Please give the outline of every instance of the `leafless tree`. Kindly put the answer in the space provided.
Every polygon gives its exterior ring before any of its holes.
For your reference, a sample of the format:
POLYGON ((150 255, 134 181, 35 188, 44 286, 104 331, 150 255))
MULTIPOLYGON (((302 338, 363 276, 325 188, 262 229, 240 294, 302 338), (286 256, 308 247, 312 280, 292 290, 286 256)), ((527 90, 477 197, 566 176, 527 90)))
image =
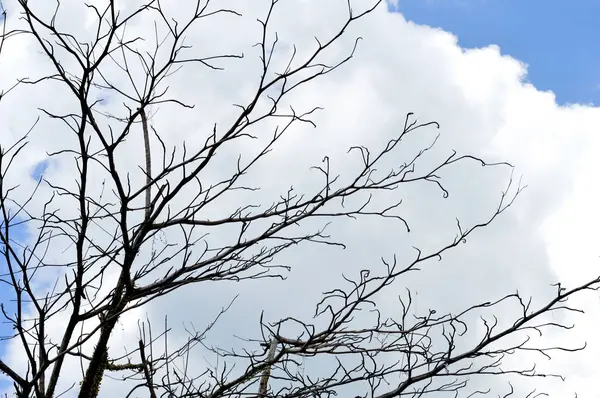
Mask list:
POLYGON ((52 13, 42 12, 49 2, 16 0, 5 6, 1 46, 24 36, 33 45, 26 51, 40 51, 52 73, 25 77, 4 88, 2 99, 16 90, 67 90, 70 97, 68 114, 41 108, 39 120, 60 121, 63 127, 53 131, 71 144, 49 154, 50 159, 71 159, 76 168, 75 184, 41 177, 25 201, 16 196, 10 177, 26 147, 28 130, 21 139, 0 149, 0 180, 1 238, 6 271, 1 280, 11 289, 13 304, 1 309, 13 332, 4 339, 20 345, 27 365, 23 370, 0 359, 0 370, 12 380, 16 397, 57 397, 65 393, 85 398, 100 395, 103 377, 114 374, 130 388, 127 397, 324 397, 334 395, 386 398, 441 393, 460 395, 474 376, 515 374, 524 377, 549 376, 532 369, 504 368, 504 358, 523 352, 577 351, 582 347, 532 346, 529 334, 569 326, 546 320, 546 313, 579 311, 564 303, 572 294, 598 288, 599 278, 567 291, 559 283, 554 299, 535 309, 517 294, 473 305, 458 313, 439 315, 434 311, 415 315, 411 290, 401 295, 398 317, 386 320, 379 314, 374 298, 383 291, 392 291, 399 278, 464 243, 466 238, 489 225, 509 208, 523 187, 511 178, 490 217, 466 228, 458 221, 456 237, 429 253, 417 249, 411 262, 389 261, 346 278, 347 284, 324 293, 311 320, 290 317, 273 322, 260 321, 263 336, 247 336, 244 352, 206 345, 203 338, 230 306, 225 303, 220 317, 200 331, 191 331, 187 344, 170 347, 169 326, 139 322, 139 343, 117 358, 111 350, 111 337, 119 321, 130 311, 187 285, 285 277, 290 267, 273 263, 280 253, 296 245, 322 244, 344 246, 326 234, 323 221, 372 217, 391 219, 410 229, 402 214, 399 191, 392 206, 379 206, 373 197, 413 184, 431 184, 449 196, 440 174, 460 162, 479 167, 513 167, 507 163, 490 163, 476 156, 453 153, 430 168, 421 161, 436 143, 423 147, 415 156, 390 170, 380 169, 384 161, 400 154, 404 140, 418 130, 437 129, 437 123, 419 123, 410 113, 394 137, 379 151, 356 145, 347 154, 358 162, 355 174, 336 175, 328 157, 312 169, 323 177, 321 186, 313 192, 299 192, 292 188, 271 203, 247 203, 226 215, 206 212, 233 192, 248 193, 259 189, 245 178, 295 125, 312 125, 317 107, 300 112, 285 102, 291 92, 337 70, 353 58, 360 42, 356 37, 351 51, 333 63, 325 60, 335 43, 346 38, 352 25, 386 3, 348 2, 346 20, 329 38, 318 38, 313 52, 292 50, 286 64, 275 65, 279 42, 272 21, 279 1, 268 0, 256 45, 244 53, 200 54, 186 38, 190 30, 214 17, 233 24, 242 12, 211 0, 178 0, 192 11, 179 18, 169 15, 170 2, 153 0, 134 6, 112 0, 91 1, 86 7, 94 17, 91 41, 63 29, 59 22, 71 3, 55 2, 52 13), (261 62, 254 91, 227 126, 215 124, 211 132, 198 131, 204 142, 196 147, 184 142, 168 145, 166 134, 151 127, 152 112, 177 106, 192 110, 194 105, 169 95, 169 83, 182 68, 227 73, 227 68, 249 57, 261 62), (223 150, 247 140, 259 142, 260 150, 229 162, 230 174, 215 183, 204 176, 223 150), (493 314, 495 307, 513 301, 519 309, 508 326, 482 316, 483 332, 475 342, 463 338, 478 315, 493 314), (199 347, 222 359, 215 368, 193 369, 186 364, 199 347), (303 360, 334 359, 317 378, 302 371, 303 360), (62 386, 60 376, 73 371, 68 361, 77 360, 83 371, 80 385, 62 386), (133 149, 145 155, 140 178, 123 164, 133 149), (109 114, 100 106, 99 93, 110 94, 113 101, 122 103, 121 114, 109 114), (226 243, 212 245, 205 239, 208 231, 226 228, 226 243), (59 342, 49 336, 48 324, 61 315, 59 342), (132 28, 141 19, 153 21, 155 30, 141 33, 132 28), (26 244, 14 237, 15 228, 25 226, 31 234, 26 244), (162 233, 178 235, 176 243, 159 241, 162 233), (42 191, 52 194, 42 205, 36 199, 42 191), (48 259, 48 252, 64 250, 64 255, 48 259), (372 315, 367 323, 361 316, 365 309, 372 315), (54 284, 40 283, 41 278, 54 280, 54 284))

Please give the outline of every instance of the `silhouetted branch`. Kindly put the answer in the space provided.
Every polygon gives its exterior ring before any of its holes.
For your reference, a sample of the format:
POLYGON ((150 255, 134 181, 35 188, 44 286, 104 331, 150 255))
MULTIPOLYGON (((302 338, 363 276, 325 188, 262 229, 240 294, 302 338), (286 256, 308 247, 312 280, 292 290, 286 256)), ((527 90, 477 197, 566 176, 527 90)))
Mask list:
MULTIPOLYGON (((357 54, 360 37, 353 37, 349 48, 334 61, 323 61, 352 25, 386 3, 374 0, 358 13, 348 0, 345 19, 328 37, 315 37, 315 49, 302 53, 293 44, 286 60, 272 22, 280 2, 271 0, 259 21, 260 39, 247 53, 194 53, 188 35, 206 20, 227 17, 232 25, 245 15, 211 0, 185 0, 192 9, 175 18, 165 2, 148 0, 138 7, 109 0, 87 4, 89 40, 67 30, 59 17, 70 7, 58 1, 50 15, 40 3, 18 0, 9 14, 2 9, 0 58, 4 57, 5 42, 24 35, 46 60, 44 76, 23 77, 0 91, 0 100, 21 87, 60 91, 68 110, 41 108, 35 124, 13 143, 0 146, 0 239, 6 271, 0 277, 12 301, 0 308, 12 334, 1 337, 18 347, 26 367, 0 360, 0 371, 12 380, 17 397, 53 398, 77 387, 79 398, 97 398, 106 372, 121 381, 132 397, 145 390, 149 396, 218 398, 247 396, 295 398, 328 397, 350 391, 361 397, 388 398, 465 390, 472 376, 515 375, 526 377, 560 377, 528 367, 505 367, 506 359, 522 352, 548 357, 556 351, 577 352, 585 347, 536 346, 533 336, 552 329, 568 330, 572 325, 544 320, 545 314, 580 312, 566 303, 573 295, 600 287, 598 278, 568 290, 557 284, 557 295, 535 310, 517 293, 440 316, 433 308, 424 314, 415 311, 411 290, 398 300, 399 316, 384 318, 377 307, 377 295, 394 291, 402 277, 440 258, 492 223, 511 206, 525 187, 512 174, 493 211, 470 226, 457 218, 455 236, 432 249, 417 249, 410 260, 383 259, 379 267, 369 264, 356 275, 343 275, 345 282, 323 293, 309 321, 291 316, 269 322, 259 319, 261 337, 245 337, 243 349, 233 350, 207 345, 205 338, 234 302, 225 305, 213 321, 199 330, 186 326, 189 338, 177 346, 170 339, 166 319, 163 333, 153 337, 149 320, 141 327, 138 345, 116 355, 111 341, 124 315, 185 286, 210 282, 240 282, 286 278, 291 266, 277 262, 281 253, 300 243, 347 247, 327 233, 327 226, 340 220, 373 218, 394 221, 409 233, 413 229, 402 206, 402 188, 424 183, 445 199, 452 192, 442 174, 458 164, 514 168, 509 162, 490 162, 473 154, 450 153, 431 161, 441 132, 414 152, 405 144, 408 136, 441 128, 435 121, 419 122, 410 112, 380 150, 351 143, 345 156, 357 166, 336 175, 337 160, 326 156, 309 170, 320 178, 313 188, 294 189, 294 182, 271 198, 243 197, 243 202, 227 208, 231 198, 257 192, 265 179, 249 177, 295 126, 317 127, 315 116, 322 108, 314 105, 302 110, 287 103, 291 93, 341 68, 357 54), (259 61, 252 93, 240 101, 228 122, 209 121, 213 128, 197 127, 188 143, 151 121, 157 111, 192 110, 195 106, 169 90, 175 76, 186 67, 197 73, 224 73, 228 67, 253 56, 259 61), (26 196, 12 181, 24 178, 17 162, 26 156, 27 138, 39 129, 37 120, 56 122, 57 148, 48 148, 48 158, 62 165, 69 179, 41 175, 26 196), (74 361, 80 361, 81 383, 68 386, 61 384, 74 361), (507 326, 494 316, 500 305, 513 304, 517 309, 507 326), (189 363, 201 353, 213 355, 217 363, 200 368, 189 363), (242 146, 249 148, 230 160, 221 156, 242 146), (16 239, 15 228, 27 228, 27 239, 16 239), (305 361, 317 363, 319 372, 306 372, 305 361), (154 31, 134 32, 150 20, 154 31), (381 204, 376 198, 389 194, 393 203, 381 204), (134 131, 141 122, 143 137, 134 131), (223 239, 209 240, 211 233, 223 239)), ((491 391, 477 391, 468 396, 485 395, 491 391)))

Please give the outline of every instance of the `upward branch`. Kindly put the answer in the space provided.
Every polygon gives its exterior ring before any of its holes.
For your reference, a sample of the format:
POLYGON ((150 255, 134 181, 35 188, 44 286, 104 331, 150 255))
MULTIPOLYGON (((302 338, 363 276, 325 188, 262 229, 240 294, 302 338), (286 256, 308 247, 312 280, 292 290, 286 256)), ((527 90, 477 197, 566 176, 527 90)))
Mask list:
MULTIPOLYGON (((268 389, 268 383, 271 370, 271 366, 266 367, 261 375, 258 393, 259 398, 266 396, 268 389)), ((277 346, 277 341, 274 337, 270 343, 269 347, 266 361, 268 363, 272 362, 276 352, 277 346)))
POLYGON ((151 213, 151 189, 152 181, 151 162, 151 158, 150 141, 148 127, 148 122, 145 110, 143 106, 139 108, 143 132, 144 145, 145 151, 145 167, 146 181, 145 204, 145 220, 149 220, 151 213))

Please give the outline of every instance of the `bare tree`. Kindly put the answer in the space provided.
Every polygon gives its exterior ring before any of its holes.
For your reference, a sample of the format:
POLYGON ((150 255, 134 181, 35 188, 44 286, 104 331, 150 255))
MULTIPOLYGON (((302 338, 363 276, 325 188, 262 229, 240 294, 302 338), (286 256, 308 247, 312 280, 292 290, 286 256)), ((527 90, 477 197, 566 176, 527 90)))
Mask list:
POLYGON ((381 0, 347 6, 346 20, 330 37, 317 39, 313 52, 291 50, 287 63, 276 64, 279 40, 272 27, 279 1, 270 0, 259 22, 261 36, 248 52, 199 55, 186 40, 187 34, 208 19, 216 17, 233 24, 243 13, 211 0, 180 1, 191 11, 179 18, 171 17, 168 2, 151 0, 135 7, 110 0, 86 3, 94 18, 91 40, 63 29, 59 22, 69 6, 57 1, 50 14, 40 2, 17 0, 4 16, 1 49, 8 41, 25 36, 48 63, 48 75, 24 77, 1 94, 20 89, 66 90, 70 98, 68 114, 41 108, 39 118, 63 123, 54 133, 70 137, 70 145, 48 154, 51 159, 69 159, 77 172, 74 183, 42 178, 26 199, 16 196, 10 177, 27 145, 27 136, 0 149, 0 194, 2 254, 8 270, 2 279, 12 290, 13 306, 1 310, 13 333, 5 338, 20 345, 27 364, 25 370, 0 360, 0 370, 13 381, 16 397, 57 397, 66 392, 83 398, 99 396, 105 374, 117 375, 130 390, 127 396, 174 397, 323 397, 341 393, 353 396, 385 398, 442 393, 461 394, 472 376, 514 374, 525 377, 549 376, 534 369, 504 368, 504 358, 522 352, 575 351, 581 349, 555 346, 541 347, 530 345, 529 334, 567 326, 545 319, 546 313, 579 311, 564 304, 571 295, 599 287, 599 278, 567 291, 559 284, 554 298, 535 310, 518 293, 471 306, 456 314, 414 314, 411 290, 401 296, 399 316, 391 320, 380 317, 375 301, 377 294, 393 290, 399 278, 462 244, 468 237, 489 225, 509 208, 523 187, 511 178, 490 217, 466 228, 458 221, 456 237, 429 253, 417 249, 411 262, 390 261, 346 278, 347 284, 324 293, 312 321, 290 317, 272 322, 260 321, 262 336, 249 336, 244 352, 206 345, 203 338, 229 306, 202 331, 192 331, 185 345, 170 347, 167 321, 157 334, 149 322, 140 322, 139 343, 117 358, 111 350, 111 338, 118 323, 128 312, 187 285, 230 281, 241 282, 266 278, 284 278, 290 267, 273 263, 280 253, 298 244, 344 245, 326 234, 324 220, 371 217, 394 220, 411 230, 401 211, 399 191, 394 205, 380 206, 373 198, 412 184, 431 184, 448 196, 441 173, 464 161, 478 167, 513 167, 507 163, 492 163, 473 155, 452 153, 430 168, 424 158, 437 143, 422 147, 415 156, 387 171, 379 167, 402 151, 403 140, 418 130, 437 129, 436 122, 419 123, 410 113, 394 138, 378 151, 357 145, 348 149, 357 161, 355 174, 335 175, 329 157, 312 169, 322 176, 322 185, 313 192, 297 192, 293 187, 270 203, 248 203, 224 215, 211 211, 232 193, 247 194, 259 189, 246 177, 295 125, 312 125, 317 107, 300 112, 285 102, 290 93, 338 69, 351 60, 360 41, 355 36, 351 51, 333 63, 325 61, 337 41, 345 39, 351 26, 383 5, 381 0), (177 106, 192 110, 194 105, 168 95, 170 80, 183 68, 219 72, 250 56, 261 63, 254 90, 227 126, 216 124, 197 146, 184 142, 169 145, 168 134, 151 127, 152 112, 177 106), (232 172, 214 183, 206 174, 227 148, 249 140, 259 142, 260 150, 226 161, 232 172), (475 342, 463 338, 478 314, 493 314, 496 306, 513 301, 519 309, 508 326, 482 317, 484 331, 475 342), (186 364, 199 346, 222 359, 215 368, 193 369, 186 364), (302 361, 332 357, 334 365, 316 377, 304 374, 302 361), (83 370, 80 385, 66 386, 60 383, 72 360, 78 360, 83 370), (125 165, 134 152, 143 153, 142 178, 125 165), (101 108, 101 99, 108 98, 122 104, 121 114, 111 114, 101 108), (209 244, 206 231, 226 229, 226 243, 209 244), (34 235, 25 245, 13 236, 15 228, 25 226, 34 235), (141 35, 134 28, 138 20, 152 20, 155 29, 141 35), (61 317, 59 342, 49 336, 48 324, 61 317), (159 241, 164 232, 177 237, 176 243, 159 241), (52 194, 41 202, 36 199, 42 191, 52 194), (367 308, 371 317, 367 323, 361 316, 367 308), (65 253, 49 259, 49 251, 65 253))

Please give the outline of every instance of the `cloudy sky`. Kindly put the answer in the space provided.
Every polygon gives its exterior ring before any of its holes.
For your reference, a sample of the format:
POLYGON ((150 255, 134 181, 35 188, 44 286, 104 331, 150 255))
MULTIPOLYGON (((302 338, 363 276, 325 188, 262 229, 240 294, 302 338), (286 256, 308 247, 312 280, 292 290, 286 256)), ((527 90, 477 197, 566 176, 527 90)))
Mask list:
MULTIPOLYGON (((600 75, 595 66, 600 56, 584 46, 574 46, 582 36, 595 35, 592 17, 597 10, 590 0, 567 8, 561 3, 478 0, 399 0, 358 22, 328 56, 335 59, 344 55, 356 36, 364 37, 354 58, 335 73, 298 91, 289 101, 304 110, 318 105, 325 109, 314 117, 318 127, 293 130, 266 161, 254 170, 251 181, 264 189, 259 194, 228 199, 224 207, 252 201, 268 202, 291 186, 309 191, 318 181, 309 168, 328 154, 338 174, 352 173, 357 160, 345 154, 348 147, 361 144, 379 149, 398 132, 407 112, 413 112, 420 121, 439 121, 441 134, 433 156, 441 159, 453 150, 512 163, 527 186, 510 211, 440 261, 425 265, 420 273, 407 277, 379 303, 384 313, 391 314, 398 310, 396 296, 407 286, 418 293, 417 310, 456 311, 471 304, 492 300, 518 290, 540 304, 555 293, 549 284, 561 281, 571 287, 598 274, 599 191, 596 172, 600 167, 600 109, 596 108, 600 75)), ((174 328, 174 340, 186 338, 182 323, 206 324, 237 294, 239 298, 209 343, 229 347, 241 344, 232 336, 257 337, 258 309, 264 309, 269 321, 291 315, 309 318, 320 293, 340 283, 342 274, 380 266, 380 258, 396 255, 407 262, 413 246, 431 250, 454 236, 457 216, 465 226, 478 223, 493 211, 510 174, 504 169, 483 169, 472 163, 447 170, 442 176, 452 195, 446 199, 429 185, 405 187, 395 193, 403 198, 402 212, 412 227, 409 235, 401 225, 366 219, 333 223, 330 234, 348 245, 346 250, 318 247, 292 249, 278 260, 293 266, 288 280, 185 288, 130 314, 123 322, 112 348, 135 340, 136 320, 147 317, 159 323, 167 313, 174 328)), ((236 112, 230 104, 243 101, 256 82, 256 54, 250 50, 257 34, 255 18, 264 12, 264 5, 251 9, 243 2, 229 1, 245 15, 234 23, 215 20, 190 33, 189 42, 206 53, 223 47, 248 53, 247 60, 226 62, 224 73, 185 68, 170 80, 172 96, 197 105, 195 110, 154 107, 153 127, 174 145, 186 140, 193 147, 204 140, 200 134, 215 123, 227 123, 236 112)), ((600 340, 595 332, 600 320, 597 295, 587 294, 574 302, 588 312, 573 319, 579 327, 567 335, 548 335, 549 342, 577 345, 587 340, 587 351, 540 364, 543 368, 567 376, 566 382, 520 381, 520 388, 544 387, 553 396, 592 396, 596 391, 595 359, 600 351, 600 340)), ((312 36, 327 37, 342 20, 345 1, 283 1, 273 26, 281 35, 281 63, 295 43, 301 55, 314 44, 312 36)), ((56 122, 43 117, 31 135, 30 144, 10 180, 21 183, 16 198, 23 200, 42 172, 47 179, 71 185, 74 167, 70 159, 48 160, 44 153, 72 145, 74 137, 56 122)), ((0 103, 1 145, 6 145, 22 135, 46 107, 66 112, 75 105, 63 87, 49 84, 45 89, 27 87, 14 92, 0 103)), ((8 43, 0 59, 0 84, 5 88, 17 77, 42 75, 49 66, 28 38, 18 38, 8 43)), ((64 30, 83 35, 89 32, 91 17, 75 0, 61 2, 63 10, 58 21, 64 30)), ((427 129, 406 144, 385 165, 405 160, 436 137, 436 129, 427 129)), ((255 147, 232 147, 206 178, 217 178, 239 154, 255 147)), ((16 343, 0 343, 1 358, 18 367, 22 365, 22 354, 16 343)), ((98 92, 108 113, 124 113, 119 97, 98 92)), ((153 18, 143 17, 131 25, 132 34, 146 35, 153 30, 153 18)), ((507 391, 505 380, 476 379, 473 386, 507 391)), ((130 151, 122 159, 122 167, 132 170, 143 161, 141 153, 130 151)), ((49 259, 70 255, 73 250, 59 243, 49 252, 49 259)), ((6 1, 9 23, 16 25, 16 1, 6 1)), ((78 367, 64 376, 63 387, 79 381, 78 367)), ((176 15, 185 16, 185 10, 175 0, 164 3, 176 15)), ((118 383, 107 381, 103 397, 118 392, 118 383)), ((115 67, 106 71, 120 84, 128 83, 115 67)), ((34 204, 41 205, 52 191, 44 186, 34 204)), ((31 231, 17 230, 20 240, 27 244, 31 231)), ((507 308, 496 314, 508 321, 514 308, 507 308)), ((38 2, 40 13, 51 12, 52 6, 38 2)), ((195 363, 199 366, 211 360, 199 354, 195 363)), ((226 231, 215 231, 216 240, 227 239, 226 231)), ((0 298, 7 303, 11 296, 2 291, 0 298)), ((67 215, 70 209, 66 201, 60 209, 67 215)), ((52 332, 61 333, 59 318, 52 332)), ((380 204, 395 199, 382 195, 380 204)), ((93 188, 98 193, 102 176, 93 188)), ((141 176, 133 174, 133 181, 141 181, 141 176)))

